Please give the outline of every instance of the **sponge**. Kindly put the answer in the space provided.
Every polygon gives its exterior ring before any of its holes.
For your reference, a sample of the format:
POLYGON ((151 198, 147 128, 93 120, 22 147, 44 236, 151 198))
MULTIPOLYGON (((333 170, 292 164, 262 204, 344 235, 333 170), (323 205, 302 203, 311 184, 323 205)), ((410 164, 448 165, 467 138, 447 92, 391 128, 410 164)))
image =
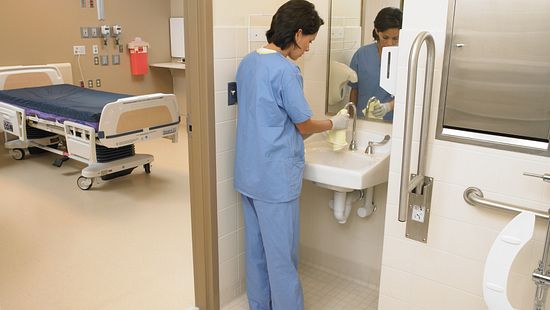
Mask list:
MULTIPOLYGON (((332 147, 334 151, 339 150, 343 148, 347 145, 346 136, 346 129, 341 129, 339 130, 330 130, 328 133, 328 137, 327 141, 332 144, 332 147)), ((347 110, 346 109, 342 109, 336 114, 346 114, 347 110)))
MULTIPOLYGON (((379 99, 373 96, 368 100, 367 105, 368 113, 367 117, 370 119, 382 119, 382 117, 378 117, 373 114, 372 112, 375 108, 381 104, 379 99)), ((365 114, 367 113, 362 113, 365 114)))

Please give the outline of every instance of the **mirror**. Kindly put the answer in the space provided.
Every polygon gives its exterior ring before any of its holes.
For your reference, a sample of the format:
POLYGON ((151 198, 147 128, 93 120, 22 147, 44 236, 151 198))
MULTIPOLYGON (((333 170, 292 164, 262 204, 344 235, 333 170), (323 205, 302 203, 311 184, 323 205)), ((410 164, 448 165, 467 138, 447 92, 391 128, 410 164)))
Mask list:
POLYGON ((378 42, 373 39, 373 24, 378 12, 385 7, 402 7, 402 0, 387 1, 383 3, 366 0, 366 4, 361 0, 331 0, 330 19, 327 90, 326 106, 325 110, 328 115, 335 115, 348 101, 358 102, 358 118, 371 120, 392 122, 393 116, 393 97, 379 86, 380 58, 379 46, 397 45, 402 16, 400 10, 385 10, 385 20, 389 20, 390 25, 399 24, 399 28, 391 28, 383 31, 383 39, 378 42), (370 84, 371 79, 377 81, 370 84), (376 100, 368 100, 375 96, 376 100))

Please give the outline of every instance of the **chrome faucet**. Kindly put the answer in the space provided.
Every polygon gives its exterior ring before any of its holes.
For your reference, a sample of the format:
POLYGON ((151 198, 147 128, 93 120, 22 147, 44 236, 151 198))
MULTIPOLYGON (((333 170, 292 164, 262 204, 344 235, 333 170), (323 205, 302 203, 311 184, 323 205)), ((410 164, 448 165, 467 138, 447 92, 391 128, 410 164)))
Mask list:
POLYGON ((370 141, 368 142, 368 146, 366 147, 365 152, 367 154, 373 154, 373 147, 376 146, 383 145, 387 143, 389 141, 390 137, 389 135, 385 135, 382 141, 378 142, 370 141))
POLYGON ((352 102, 348 102, 344 107, 344 109, 346 109, 350 106, 352 107, 353 111, 353 118, 352 131, 352 135, 351 140, 349 144, 349 150, 355 151, 356 150, 357 150, 356 128, 357 114, 357 112, 355 104, 352 102))

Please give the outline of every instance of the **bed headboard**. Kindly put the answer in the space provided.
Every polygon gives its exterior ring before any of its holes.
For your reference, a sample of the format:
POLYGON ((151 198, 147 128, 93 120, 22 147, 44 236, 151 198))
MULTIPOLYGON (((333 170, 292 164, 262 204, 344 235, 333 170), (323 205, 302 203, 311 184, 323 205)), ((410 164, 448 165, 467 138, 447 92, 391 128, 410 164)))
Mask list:
POLYGON ((72 84, 73 80, 72 78, 71 63, 59 63, 57 64, 36 65, 26 66, 14 66, 0 67, 0 90, 5 90, 18 88, 33 87, 60 84, 72 84))

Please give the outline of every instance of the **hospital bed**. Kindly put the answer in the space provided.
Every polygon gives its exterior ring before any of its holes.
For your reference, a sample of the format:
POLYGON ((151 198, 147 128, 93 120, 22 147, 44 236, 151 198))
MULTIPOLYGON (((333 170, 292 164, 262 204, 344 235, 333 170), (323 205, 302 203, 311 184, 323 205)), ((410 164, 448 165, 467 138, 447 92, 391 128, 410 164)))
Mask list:
POLYGON ((135 154, 134 143, 159 138, 167 138, 177 143, 178 129, 180 118, 175 95, 158 93, 136 96, 99 91, 73 86, 70 63, 33 66, 22 66, 0 67, 0 128, 4 131, 5 145, 14 159, 19 160, 38 151, 47 151, 62 155, 53 165, 60 166, 66 159, 73 159, 86 164, 77 180, 78 187, 83 190, 88 190, 95 184, 131 173, 137 167, 143 166, 146 173, 150 173, 153 156, 148 154, 135 154))

